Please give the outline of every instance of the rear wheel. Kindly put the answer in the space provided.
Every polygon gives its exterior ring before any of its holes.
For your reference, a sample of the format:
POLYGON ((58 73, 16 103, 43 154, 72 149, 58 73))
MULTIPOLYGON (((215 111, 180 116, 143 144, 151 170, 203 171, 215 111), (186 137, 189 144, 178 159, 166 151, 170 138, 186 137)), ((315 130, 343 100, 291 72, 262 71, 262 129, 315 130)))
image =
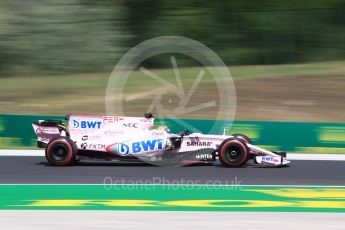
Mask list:
POLYGON ((56 138, 51 140, 48 144, 45 151, 46 158, 50 164, 57 166, 67 166, 71 165, 76 162, 77 147, 75 143, 70 139, 66 137, 58 137, 56 138))
POLYGON ((220 147, 219 152, 219 159, 224 166, 229 167, 240 167, 244 165, 246 163, 249 158, 249 152, 245 143, 242 141, 238 139, 234 138, 230 138, 230 139, 225 140, 220 147))

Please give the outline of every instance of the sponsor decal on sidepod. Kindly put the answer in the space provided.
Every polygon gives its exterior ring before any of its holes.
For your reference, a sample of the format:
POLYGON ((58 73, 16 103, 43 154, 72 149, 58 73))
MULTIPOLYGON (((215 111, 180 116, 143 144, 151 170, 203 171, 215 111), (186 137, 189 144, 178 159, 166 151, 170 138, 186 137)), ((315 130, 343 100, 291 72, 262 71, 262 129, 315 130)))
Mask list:
POLYGON ((89 143, 91 144, 83 143, 81 144, 81 148, 85 150, 85 149, 98 150, 103 150, 105 149, 105 145, 103 144, 97 144, 89 143))
POLYGON ((123 118, 115 116, 103 116, 103 120, 104 124, 111 123, 116 123, 120 121, 121 120, 123 120, 123 118))
POLYGON ((101 127, 102 122, 100 121, 82 121, 72 120, 72 127, 74 128, 91 129, 100 129, 101 127))
POLYGON ((213 155, 211 154, 197 154, 195 158, 199 160, 202 160, 213 159, 213 155))
POLYGON ((207 146, 211 146, 212 142, 200 141, 188 141, 187 144, 187 146, 203 146, 203 147, 207 146))
POLYGON ((123 125, 124 127, 133 128, 138 128, 138 123, 124 123, 123 125))
POLYGON ((122 156, 133 154, 133 155, 142 153, 147 152, 159 150, 163 150, 163 139, 150 139, 142 141, 114 144, 109 146, 105 149, 109 152, 118 154, 122 156))

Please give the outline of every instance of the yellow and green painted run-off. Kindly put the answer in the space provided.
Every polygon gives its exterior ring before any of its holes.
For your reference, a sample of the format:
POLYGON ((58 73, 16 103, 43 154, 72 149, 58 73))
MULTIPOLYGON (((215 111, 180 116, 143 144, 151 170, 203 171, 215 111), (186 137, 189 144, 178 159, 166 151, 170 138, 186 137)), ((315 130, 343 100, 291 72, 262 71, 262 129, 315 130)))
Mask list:
POLYGON ((318 212, 345 212, 345 187, 312 187, 290 186, 225 186, 189 185, 150 185, 131 184, 127 185, 35 185, 0 185, 0 209, 13 210, 133 210, 200 211, 239 211, 318 212))

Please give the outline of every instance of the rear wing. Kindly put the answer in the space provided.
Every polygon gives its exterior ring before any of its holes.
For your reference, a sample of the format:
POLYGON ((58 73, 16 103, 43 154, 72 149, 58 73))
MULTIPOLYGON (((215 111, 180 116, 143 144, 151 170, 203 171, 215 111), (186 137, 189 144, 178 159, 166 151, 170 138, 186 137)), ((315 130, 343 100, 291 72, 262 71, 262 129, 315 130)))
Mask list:
POLYGON ((37 146, 41 148, 45 148, 50 140, 60 136, 69 136, 69 134, 64 125, 62 120, 40 120, 32 123, 32 126, 37 137, 37 146))

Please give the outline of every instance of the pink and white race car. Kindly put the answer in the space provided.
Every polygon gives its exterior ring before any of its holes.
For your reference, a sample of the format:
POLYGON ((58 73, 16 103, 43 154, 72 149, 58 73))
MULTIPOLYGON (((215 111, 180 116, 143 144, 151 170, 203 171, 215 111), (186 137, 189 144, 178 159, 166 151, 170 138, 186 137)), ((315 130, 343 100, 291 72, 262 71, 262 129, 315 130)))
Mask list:
POLYGON ((98 159, 128 161, 144 161, 154 163, 160 162, 170 164, 178 163, 183 165, 196 164, 211 164, 219 160, 225 167, 241 167, 249 160, 254 160, 254 165, 265 166, 282 166, 290 163, 286 158, 286 152, 274 152, 266 150, 252 144, 251 140, 244 135, 239 134, 227 135, 207 135, 199 133, 190 134, 186 129, 178 134, 172 134, 168 128, 164 126, 154 129, 154 119, 150 113, 142 117, 107 116, 67 115, 68 129, 63 125, 63 121, 59 120, 40 120, 32 124, 38 140, 37 143, 38 147, 45 148, 45 154, 49 163, 56 166, 63 166, 72 165, 79 160, 86 159, 98 159))

